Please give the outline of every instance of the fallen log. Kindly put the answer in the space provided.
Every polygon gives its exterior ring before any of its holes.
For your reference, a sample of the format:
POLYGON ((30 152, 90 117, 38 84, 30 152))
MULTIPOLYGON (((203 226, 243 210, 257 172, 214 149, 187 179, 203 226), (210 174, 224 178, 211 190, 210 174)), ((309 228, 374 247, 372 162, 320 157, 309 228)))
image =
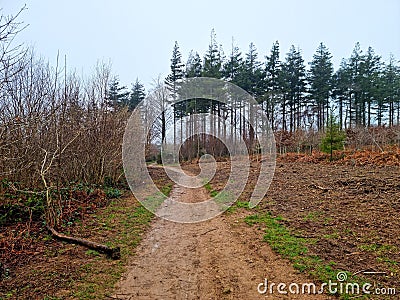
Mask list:
POLYGON ((97 251, 108 255, 110 258, 115 259, 120 259, 120 247, 114 247, 112 248, 102 244, 79 238, 67 236, 63 234, 58 232, 53 228, 51 226, 47 225, 47 229, 51 232, 54 237, 60 240, 70 243, 78 244, 97 251))

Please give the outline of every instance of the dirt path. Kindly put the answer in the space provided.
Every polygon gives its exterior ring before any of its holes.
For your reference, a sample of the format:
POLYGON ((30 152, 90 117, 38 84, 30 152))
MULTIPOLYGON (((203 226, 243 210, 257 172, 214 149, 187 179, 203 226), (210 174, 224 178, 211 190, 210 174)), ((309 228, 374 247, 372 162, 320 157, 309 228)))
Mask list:
MULTIPOLYGON (((261 241, 262 233, 242 222, 245 213, 224 214, 205 222, 184 224, 171 222, 159 218, 155 219, 148 233, 137 250, 137 255, 133 258, 128 271, 117 285, 113 298, 118 299, 248 299, 265 299, 266 295, 271 299, 331 299, 327 296, 321 295, 316 296, 306 295, 281 295, 275 290, 273 295, 269 294, 261 295, 257 290, 257 286, 266 278, 271 282, 277 283, 283 282, 288 284, 294 282, 299 284, 309 282, 307 278, 302 277, 291 267, 289 263, 273 253, 267 244, 261 241)), ((175 185, 171 195, 172 199, 184 202, 195 202, 208 200, 208 192, 202 188, 190 189, 175 185)))

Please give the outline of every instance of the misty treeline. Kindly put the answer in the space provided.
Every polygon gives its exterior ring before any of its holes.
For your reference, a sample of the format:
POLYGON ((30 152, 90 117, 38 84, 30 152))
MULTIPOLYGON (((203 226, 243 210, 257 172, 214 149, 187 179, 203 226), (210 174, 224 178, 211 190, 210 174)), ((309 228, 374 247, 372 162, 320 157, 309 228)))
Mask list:
MULTIPOLYGON (((253 96, 265 112, 275 133, 279 151, 295 151, 318 148, 331 114, 336 117, 339 128, 347 132, 347 145, 357 148, 367 145, 377 145, 379 149, 384 145, 400 143, 400 64, 391 53, 387 63, 370 47, 364 52, 357 41, 349 58, 343 58, 339 68, 334 71, 331 52, 323 43, 319 44, 311 61, 307 63, 303 59, 301 50, 292 45, 284 57, 281 56, 278 40, 273 44, 269 53, 264 58, 259 54, 254 44, 250 43, 248 51, 244 55, 232 40, 232 46, 228 53, 224 53, 222 46, 217 43, 214 30, 212 30, 209 48, 203 56, 194 51, 190 52, 186 64, 183 63, 178 43, 174 45, 171 61, 171 72, 166 81, 171 90, 179 89, 179 83, 183 78, 200 77, 210 77, 222 79, 241 87, 253 96)), ((180 117, 191 112, 190 106, 175 106, 175 116, 180 117)), ((209 112, 216 113, 215 108, 210 105, 209 112)), ((219 115, 221 110, 226 111, 223 105, 217 109, 219 115)), ((239 106, 230 111, 241 111, 239 106)))
MULTIPOLYGON (((329 119, 332 114, 340 129, 347 132, 347 145, 354 148, 370 145, 377 146, 381 150, 383 146, 400 143, 400 64, 391 53, 386 63, 370 46, 366 51, 361 49, 360 43, 356 43, 349 58, 343 58, 339 68, 335 72, 332 61, 332 55, 326 45, 319 43, 311 61, 307 63, 303 59, 301 50, 292 45, 284 57, 281 53, 278 40, 273 45, 266 57, 259 54, 254 44, 250 43, 248 51, 244 53, 236 46, 233 40, 231 49, 226 53, 217 42, 214 30, 212 30, 208 49, 203 56, 192 50, 184 64, 178 42, 175 42, 170 63, 170 73, 165 80, 165 84, 172 94, 179 94, 180 85, 184 79, 196 77, 210 77, 224 80, 240 87, 253 96, 267 116, 274 131, 280 152, 291 151, 300 151, 318 149, 329 119)), ((240 131, 248 143, 250 137, 244 130, 244 120, 235 116, 242 113, 242 117, 250 117, 242 112, 243 104, 239 101, 234 104, 227 105, 202 99, 192 99, 173 105, 168 118, 163 112, 158 129, 158 143, 166 139, 166 128, 174 126, 174 141, 179 134, 176 129, 177 123, 182 129, 182 118, 187 123, 186 127, 190 129, 191 115, 198 113, 208 113, 233 121, 232 125, 240 131)), ((185 151, 193 152, 210 145, 210 137, 203 136, 203 141, 199 147, 198 137, 192 141, 192 146, 185 145, 185 151)), ((124 92, 120 92, 121 102, 125 101, 124 92)), ((118 83, 111 90, 117 90, 118 83)), ((159 79, 157 86, 161 87, 159 79)), ((183 155, 188 158, 193 155, 183 155)))
POLYGON ((311 62, 306 63, 302 56, 301 50, 292 45, 283 59, 281 54, 278 41, 273 43, 271 51, 263 58, 258 52, 254 44, 250 43, 248 50, 244 55, 232 40, 232 48, 226 54, 216 40, 214 29, 211 33, 211 39, 207 52, 201 57, 197 52, 191 51, 186 64, 183 64, 177 41, 175 44, 171 60, 171 73, 167 79, 167 83, 171 86, 182 78, 199 77, 210 77, 222 79, 237 85, 252 95, 265 110, 274 130, 282 130, 292 132, 298 129, 310 129, 321 130, 325 127, 331 108, 335 108, 342 129, 360 126, 383 125, 389 126, 400 125, 400 65, 391 53, 388 62, 384 62, 381 56, 377 55, 370 46, 365 52, 357 42, 350 57, 342 60, 339 70, 334 71, 331 52, 323 43, 319 44, 311 62))

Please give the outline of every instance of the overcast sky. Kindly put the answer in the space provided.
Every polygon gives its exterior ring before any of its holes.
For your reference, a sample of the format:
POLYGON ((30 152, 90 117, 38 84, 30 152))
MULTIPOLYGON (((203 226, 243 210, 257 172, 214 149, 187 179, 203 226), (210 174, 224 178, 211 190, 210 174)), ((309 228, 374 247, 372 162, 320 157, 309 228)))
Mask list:
POLYGON ((310 61, 319 43, 324 42, 332 53, 335 67, 337 67, 343 57, 349 57, 356 42, 360 42, 362 49, 366 50, 370 45, 386 62, 391 52, 400 60, 400 0, 336 0, 326 1, 316 0, 232 1, 202 0, 198 1, 170 0, 166 1, 76 0, 63 1, 55 0, 0 0, 3 14, 15 14, 25 3, 28 9, 21 15, 20 20, 29 25, 18 37, 18 41, 34 47, 37 54, 45 57, 54 65, 58 50, 62 58, 66 55, 68 68, 75 69, 80 74, 90 74, 98 60, 111 61, 113 74, 119 75, 122 83, 130 87, 137 76, 148 88, 153 79, 159 75, 166 76, 169 71, 170 59, 174 41, 178 41, 185 63, 190 50, 194 49, 203 55, 209 44, 211 28, 214 28, 217 35, 217 42, 223 45, 226 54, 230 52, 232 36, 243 53, 247 52, 249 43, 254 42, 262 61, 269 52, 274 41, 279 40, 282 60, 292 44, 301 49, 306 62, 310 61))

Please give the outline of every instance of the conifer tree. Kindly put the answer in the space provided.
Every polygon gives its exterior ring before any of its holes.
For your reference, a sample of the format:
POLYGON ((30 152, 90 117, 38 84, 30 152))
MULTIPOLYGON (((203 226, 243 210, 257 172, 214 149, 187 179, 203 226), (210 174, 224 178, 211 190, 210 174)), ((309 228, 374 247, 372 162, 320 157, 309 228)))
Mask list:
POLYGON ((239 84, 239 78, 242 66, 243 59, 242 59, 241 55, 242 55, 238 47, 234 45, 234 40, 232 37, 232 47, 231 52, 228 58, 223 67, 222 74, 224 79, 234 84, 239 84))
POLYGON ((332 162, 333 158, 333 151, 338 150, 342 150, 344 147, 344 141, 346 137, 345 133, 341 130, 335 116, 333 115, 333 111, 331 110, 330 114, 328 117, 326 125, 326 130, 325 137, 322 139, 321 144, 321 150, 326 153, 330 154, 330 159, 332 162))
POLYGON ((389 62, 384 68, 381 77, 381 95, 378 99, 378 103, 377 107, 378 111, 377 119, 378 121, 378 125, 382 125, 385 111, 387 110, 388 120, 389 126, 400 125, 400 67, 396 66, 394 56, 390 54, 389 62))
POLYGON ((176 40, 175 42, 172 54, 170 69, 171 70, 165 81, 166 84, 169 89, 174 93, 176 93, 178 88, 179 81, 184 77, 184 65, 182 62, 182 56, 179 50, 179 46, 176 40))
POLYGON ((379 97, 379 87, 380 77, 382 65, 380 56, 376 55, 372 47, 369 47, 365 56, 361 64, 361 69, 362 75, 360 79, 360 83, 362 92, 362 96, 361 100, 363 103, 362 122, 364 126, 371 126, 372 117, 374 113, 373 110, 373 105, 379 97))
POLYGON ((324 124, 328 118, 329 112, 329 101, 332 89, 332 80, 333 66, 331 60, 332 57, 327 47, 321 42, 316 51, 310 64, 310 70, 309 74, 308 79, 310 86, 309 92, 312 104, 316 109, 317 113, 317 126, 319 130, 323 129, 324 124))
POLYGON ((120 86, 120 84, 118 76, 114 76, 111 81, 108 88, 107 95, 107 99, 108 105, 115 109, 117 109, 127 104, 129 100, 129 92, 125 86, 120 86))
POLYGON ((269 56, 266 57, 267 61, 266 62, 265 70, 266 82, 266 92, 265 99, 266 103, 265 108, 267 115, 274 129, 275 129, 275 110, 277 105, 279 101, 279 97, 281 90, 280 77, 281 67, 281 63, 279 58, 280 54, 279 47, 279 43, 277 40, 273 45, 269 56))
MULTIPOLYGON (((306 83, 306 78, 304 62, 299 49, 297 49, 292 45, 286 56, 286 60, 282 68, 282 77, 280 82, 284 84, 283 88, 288 107, 283 107, 289 116, 289 131, 291 132, 300 127, 301 115, 302 110, 306 107, 305 99, 306 83)), ((285 119, 285 113, 284 111, 282 118, 285 119)))
POLYGON ((254 44, 250 43, 248 52, 245 58, 240 76, 239 85, 241 87, 249 93, 259 101, 261 100, 261 96, 264 92, 265 74, 262 68, 262 63, 258 59, 258 55, 257 50, 254 44))
POLYGON ((347 61, 346 59, 343 59, 340 65, 340 67, 332 77, 332 96, 338 108, 339 126, 342 129, 346 129, 348 124, 346 121, 346 117, 348 114, 348 109, 350 102, 350 72, 347 61))
POLYGON ((215 31, 216 30, 212 29, 210 37, 210 42, 208 50, 205 55, 204 58, 204 63, 202 72, 202 76, 220 79, 222 76, 221 70, 222 66, 222 57, 223 55, 220 50, 216 41, 216 36, 215 31))
MULTIPOLYGON (((179 50, 179 46, 176 40, 174 46, 172 55, 170 68, 171 72, 167 77, 165 81, 167 88, 171 91, 173 99, 176 99, 179 90, 179 86, 185 74, 184 71, 184 65, 182 62, 182 56, 179 50)), ((182 116, 182 109, 183 109, 182 105, 174 104, 173 107, 173 129, 174 134, 173 138, 174 144, 174 149, 176 144, 176 122, 178 118, 182 116)), ((161 120, 162 118, 162 137, 165 138, 165 111, 162 111, 161 120)))
POLYGON ((201 77, 202 75, 202 61, 199 54, 197 52, 193 52, 193 49, 189 54, 188 60, 186 65, 186 69, 185 76, 187 78, 197 77, 201 77))
POLYGON ((132 88, 129 101, 128 106, 129 111, 133 111, 136 107, 145 97, 145 89, 143 85, 139 80, 138 77, 135 82, 132 86, 132 88))

